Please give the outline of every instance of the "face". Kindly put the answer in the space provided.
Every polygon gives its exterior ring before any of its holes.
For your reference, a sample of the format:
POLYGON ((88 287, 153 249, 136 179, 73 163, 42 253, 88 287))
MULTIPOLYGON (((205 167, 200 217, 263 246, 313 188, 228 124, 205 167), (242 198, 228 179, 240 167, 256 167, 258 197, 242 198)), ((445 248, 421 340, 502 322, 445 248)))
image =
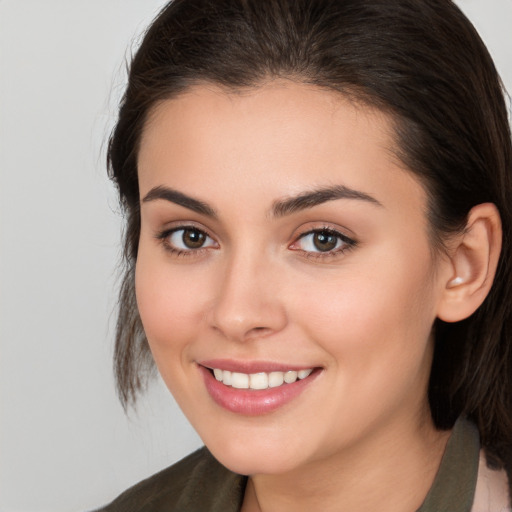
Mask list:
POLYGON ((145 126, 139 154, 139 179, 141 195, 141 233, 136 272, 136 291, 140 314, 156 364, 166 384, 209 449, 226 467, 243 474, 280 473, 356 451, 377 438, 391 438, 428 410, 426 394, 432 351, 431 329, 441 293, 442 263, 433 257, 428 237, 425 190, 394 157, 391 122, 383 113, 351 103, 339 94, 282 80, 240 93, 229 93, 213 86, 196 86, 183 95, 157 105, 145 126))

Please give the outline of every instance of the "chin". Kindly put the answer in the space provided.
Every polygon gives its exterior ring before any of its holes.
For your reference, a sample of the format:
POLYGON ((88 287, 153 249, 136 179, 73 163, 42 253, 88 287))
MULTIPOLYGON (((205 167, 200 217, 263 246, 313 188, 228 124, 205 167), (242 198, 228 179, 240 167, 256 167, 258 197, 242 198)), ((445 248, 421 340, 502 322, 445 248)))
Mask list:
POLYGON ((271 474, 281 474, 286 473, 294 469, 295 465, 274 454, 272 458, 267 457, 263 454, 253 454, 251 450, 241 453, 227 453, 221 450, 218 454, 212 452, 215 457, 219 462, 230 470, 238 474, 244 475, 271 474))
POLYGON ((215 458, 223 465, 233 472, 244 475, 267 474, 282 474, 292 470, 301 464, 297 456, 303 452, 300 446, 292 446, 281 440, 274 442, 269 442, 262 430, 259 440, 254 440, 248 443, 247 438, 235 441, 229 439, 224 442, 205 443, 207 447, 215 458))

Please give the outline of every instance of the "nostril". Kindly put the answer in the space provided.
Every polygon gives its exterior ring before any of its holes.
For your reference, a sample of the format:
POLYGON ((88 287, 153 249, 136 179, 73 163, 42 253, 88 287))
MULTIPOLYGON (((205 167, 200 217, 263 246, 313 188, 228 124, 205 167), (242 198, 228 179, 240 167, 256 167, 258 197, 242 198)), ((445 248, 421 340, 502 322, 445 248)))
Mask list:
POLYGON ((255 327, 250 329, 247 333, 245 337, 247 339, 262 337, 272 332, 272 329, 271 329, 267 327, 255 327))

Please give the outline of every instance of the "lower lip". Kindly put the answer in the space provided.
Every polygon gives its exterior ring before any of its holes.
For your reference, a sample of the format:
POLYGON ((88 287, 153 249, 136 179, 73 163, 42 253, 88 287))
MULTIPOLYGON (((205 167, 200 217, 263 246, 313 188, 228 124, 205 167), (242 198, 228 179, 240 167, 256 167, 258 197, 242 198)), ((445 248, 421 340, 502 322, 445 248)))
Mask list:
POLYGON ((240 414, 252 416, 262 415, 275 411, 291 401, 303 392, 316 378, 319 374, 320 370, 316 369, 306 378, 290 384, 284 384, 278 387, 262 390, 240 389, 227 386, 216 380, 210 371, 204 367, 199 365, 198 367, 203 376, 206 388, 213 400, 220 406, 229 411, 240 414))

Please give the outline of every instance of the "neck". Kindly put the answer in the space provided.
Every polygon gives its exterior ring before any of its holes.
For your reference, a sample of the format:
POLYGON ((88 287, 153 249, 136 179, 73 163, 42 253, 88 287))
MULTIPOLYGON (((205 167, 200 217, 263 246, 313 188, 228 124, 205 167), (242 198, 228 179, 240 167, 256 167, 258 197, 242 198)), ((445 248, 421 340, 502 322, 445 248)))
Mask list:
POLYGON ((326 458, 313 461, 302 467, 285 474, 273 475, 254 475, 249 478, 242 512, 268 512, 278 510, 282 512, 295 512, 315 510, 331 511, 338 510, 378 510, 382 512, 410 512, 419 509, 431 486, 439 466, 450 432, 436 431, 429 413, 394 422, 370 434, 355 447, 350 447, 326 458))

